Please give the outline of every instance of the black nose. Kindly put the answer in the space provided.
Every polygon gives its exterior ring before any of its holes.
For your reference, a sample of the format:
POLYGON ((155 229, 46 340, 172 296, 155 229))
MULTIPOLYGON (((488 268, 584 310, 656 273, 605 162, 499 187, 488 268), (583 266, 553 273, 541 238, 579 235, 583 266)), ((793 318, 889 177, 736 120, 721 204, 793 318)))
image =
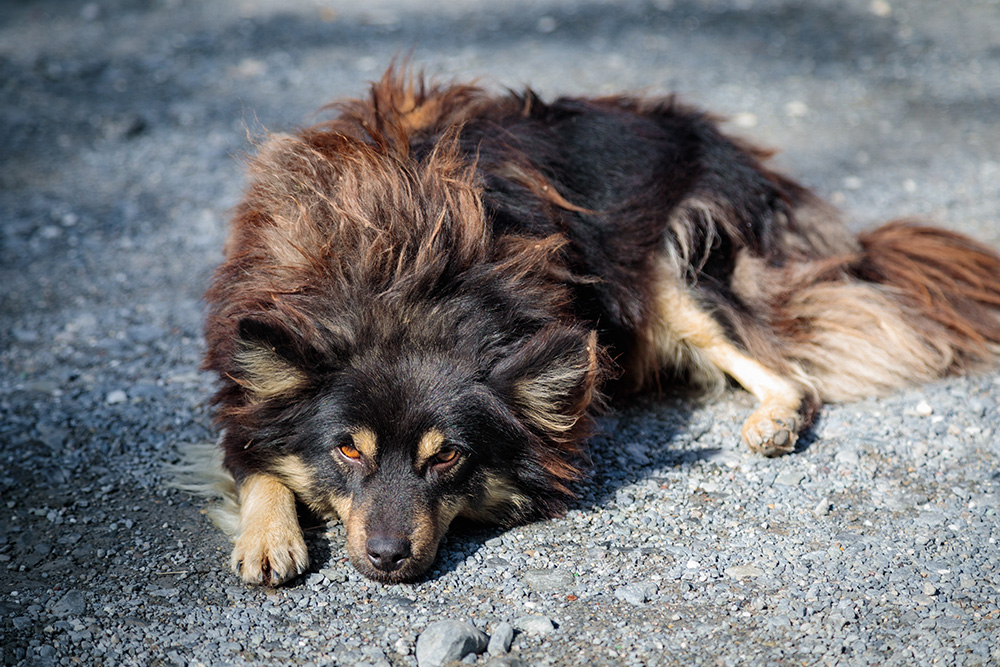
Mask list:
POLYGON ((377 533, 370 536, 365 544, 370 562, 378 569, 387 572, 391 572, 399 568, 405 560, 411 556, 411 547, 410 542, 406 537, 377 533))

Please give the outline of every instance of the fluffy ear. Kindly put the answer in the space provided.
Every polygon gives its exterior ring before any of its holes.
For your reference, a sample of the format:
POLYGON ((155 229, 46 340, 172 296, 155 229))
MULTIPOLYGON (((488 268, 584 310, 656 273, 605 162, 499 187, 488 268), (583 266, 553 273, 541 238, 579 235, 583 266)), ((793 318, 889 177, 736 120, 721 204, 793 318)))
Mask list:
POLYGON ((498 364, 491 374, 492 385, 509 398, 512 408, 537 430, 556 440, 574 439, 574 428, 585 414, 596 395, 601 375, 600 355, 595 332, 559 325, 551 325, 544 328, 527 341, 523 346, 498 364))
POLYGON ((238 375, 232 378, 259 400, 266 400, 280 396, 292 394, 305 388, 312 381, 309 371, 320 366, 320 353, 282 325, 253 318, 240 319, 238 332, 240 345, 234 359, 238 375))

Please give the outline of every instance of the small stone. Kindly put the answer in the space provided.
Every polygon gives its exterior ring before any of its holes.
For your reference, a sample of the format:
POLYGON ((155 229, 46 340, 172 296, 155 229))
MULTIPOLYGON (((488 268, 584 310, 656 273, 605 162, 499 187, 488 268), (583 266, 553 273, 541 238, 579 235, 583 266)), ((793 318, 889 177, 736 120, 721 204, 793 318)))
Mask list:
POLYGON ((347 576, 342 572, 332 568, 325 568, 319 571, 327 580, 333 583, 342 583, 347 581, 347 576))
POLYGON ((560 590, 573 585, 574 579, 573 574, 565 570, 553 569, 535 569, 525 571, 522 577, 523 581, 534 590, 539 591, 547 591, 560 590))
POLYGON ((796 470, 786 470, 779 474, 773 483, 777 485, 794 486, 799 485, 806 477, 806 473, 796 470))
POLYGON ((51 610, 54 616, 61 617, 73 616, 75 617, 82 616, 86 607, 85 597, 83 591, 77 590, 71 590, 64 595, 54 606, 51 610))
POLYGON ((546 15, 539 18, 536 24, 536 28, 540 33, 547 34, 554 32, 557 28, 558 24, 555 18, 546 15))
POLYGON ((933 413, 933 409, 931 405, 925 400, 921 400, 917 405, 914 410, 914 415, 926 417, 929 416, 933 413))
POLYGON ((403 637, 399 637, 394 643, 393 647, 396 653, 403 656, 408 656, 411 652, 411 645, 409 641, 403 637))
POLYGON ((429 626, 419 635, 416 645, 416 659, 419 667, 439 667, 452 662, 461 660, 471 653, 482 653, 489 643, 486 635, 468 623, 453 620, 437 621, 429 626))
POLYGON ((120 390, 114 390, 108 393, 105 400, 108 405, 114 405, 126 402, 128 397, 125 391, 118 389, 120 390))
POLYGON ((816 516, 825 516, 829 514, 831 510, 832 506, 831 501, 827 498, 822 498, 813 509, 813 514, 816 516))
POLYGON ((633 443, 625 446, 625 449, 631 460, 640 465, 647 465, 652 462, 648 455, 648 446, 640 443, 633 443))
POLYGON ((798 101, 790 101, 785 106, 785 113, 789 116, 795 118, 800 118, 806 116, 809 112, 809 108, 804 102, 798 101))
POLYGON ((872 0, 872 1, 869 7, 871 13, 881 18, 887 17, 891 14, 892 10, 891 4, 885 0, 872 0))
POLYGON ((923 585, 923 593, 928 596, 934 596, 938 594, 938 588, 932 583, 928 582, 923 585))
POLYGON ((510 656, 505 656, 503 657, 495 658, 486 663, 486 667, 527 667, 527 663, 520 659, 510 656))
POLYGON ((529 635, 546 635, 551 633, 555 630, 555 626, 549 618, 539 615, 532 615, 519 618, 515 622, 517 627, 529 635))
POLYGON ((761 576, 765 573, 761 569, 753 565, 747 564, 743 565, 737 565, 725 569, 725 574, 731 578, 738 579, 761 576))
POLYGON ((651 582, 641 582, 623 586, 615 590, 615 597, 631 604, 639 605, 644 603, 650 599, 655 594, 657 589, 656 585, 651 582))
POLYGON ((487 652, 492 656, 500 656, 506 654, 510 649, 514 634, 514 628, 510 623, 504 622, 500 622, 494 629, 487 646, 487 652))
POLYGON ((835 455, 835 461, 840 464, 851 466, 857 465, 860 461, 860 457, 858 451, 853 448, 846 448, 838 451, 835 455))

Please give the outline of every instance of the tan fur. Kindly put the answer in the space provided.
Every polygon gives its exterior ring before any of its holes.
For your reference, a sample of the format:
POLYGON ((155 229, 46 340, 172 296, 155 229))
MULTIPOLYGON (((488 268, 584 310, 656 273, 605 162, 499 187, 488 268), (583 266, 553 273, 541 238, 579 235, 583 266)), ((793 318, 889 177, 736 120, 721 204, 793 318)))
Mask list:
POLYGON ((584 416, 583 411, 578 412, 566 409, 566 397, 577 388, 585 384, 585 395, 580 402, 588 406, 595 392, 596 377, 600 369, 596 332, 591 332, 585 355, 566 363, 552 363, 544 373, 527 377, 518 381, 514 388, 515 399, 527 417, 536 427, 554 435, 570 432, 584 416))
POLYGON ((757 398, 761 405, 744 423, 743 438, 749 447, 766 455, 774 455, 793 450, 801 420, 800 412, 806 393, 798 386, 736 348, 730 341, 716 320, 695 304, 688 291, 671 278, 669 264, 665 261, 660 265, 661 277, 652 310, 652 322, 648 331, 655 349, 659 368, 666 365, 687 370, 694 379, 710 387, 720 387, 724 380, 722 374, 730 376, 757 398))
POLYGON ((723 371, 707 357, 703 350, 720 334, 718 324, 694 305, 683 286, 677 283, 675 264, 669 257, 656 264, 653 297, 648 309, 646 326, 639 333, 634 355, 635 367, 629 370, 639 386, 651 383, 661 368, 683 369, 692 383, 710 392, 718 392, 726 385, 723 371))
POLYGON ((378 449, 377 437, 374 432, 366 428, 351 434, 352 441, 355 448, 371 461, 376 460, 378 449))
POLYGON ((364 572, 368 570, 367 545, 368 534, 365 522, 368 507, 353 503, 349 512, 341 517, 346 533, 346 545, 350 559, 358 569, 364 572))
POLYGON ((531 499, 519 492, 516 485, 507 477, 495 474, 489 476, 484 485, 486 492, 484 499, 473 506, 462 507, 459 515, 478 521, 495 521, 500 517, 519 516, 529 511, 531 504, 531 499))
POLYGON ((431 429, 424 434, 418 442, 417 453, 417 468, 422 469, 430 459, 436 455, 441 451, 441 447, 445 441, 445 435, 436 429, 431 429))
POLYGON ((930 380, 943 374, 952 362, 952 350, 922 334, 918 325, 919 317, 904 306, 885 288, 869 284, 824 282, 794 293, 786 307, 786 312, 808 328, 808 335, 789 343, 787 354, 812 378, 822 401, 847 401, 882 394, 910 383, 930 380))
POLYGON ((242 386, 249 391, 253 400, 262 401, 292 394, 307 384, 308 378, 302 371, 283 359, 272 350, 259 345, 245 347, 235 355, 236 363, 240 365, 245 374, 236 380, 242 386))
POLYGON ((329 506, 332 507, 340 521, 345 524, 352 513, 353 507, 353 500, 349 497, 344 497, 337 494, 332 494, 326 499, 329 506))
POLYGON ((297 518, 294 493, 276 477, 263 474, 254 474, 244 480, 239 486, 240 517, 239 528, 231 560, 232 567, 245 582, 275 586, 304 572, 309 563, 308 554, 297 518))
POLYGON ((671 214, 668 224, 675 240, 667 249, 672 258, 671 264, 676 267, 684 267, 684 273, 695 276, 707 260, 718 232, 717 227, 719 221, 724 221, 732 217, 732 212, 723 204, 708 198, 694 195, 685 199, 671 214), (691 232, 697 229, 703 236, 699 239, 693 238, 691 232))

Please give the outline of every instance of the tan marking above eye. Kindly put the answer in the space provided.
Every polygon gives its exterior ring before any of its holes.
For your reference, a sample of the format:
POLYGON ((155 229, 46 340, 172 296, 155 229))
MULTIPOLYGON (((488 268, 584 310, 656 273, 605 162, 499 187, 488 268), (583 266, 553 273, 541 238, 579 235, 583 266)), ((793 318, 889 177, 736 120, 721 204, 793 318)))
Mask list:
POLYGON ((367 428, 363 428, 351 434, 353 448, 370 460, 375 460, 377 452, 377 436, 373 431, 367 428))
POLYGON ((421 467, 442 451, 446 439, 444 434, 439 430, 432 428, 424 433, 419 441, 417 451, 417 463, 421 467))

